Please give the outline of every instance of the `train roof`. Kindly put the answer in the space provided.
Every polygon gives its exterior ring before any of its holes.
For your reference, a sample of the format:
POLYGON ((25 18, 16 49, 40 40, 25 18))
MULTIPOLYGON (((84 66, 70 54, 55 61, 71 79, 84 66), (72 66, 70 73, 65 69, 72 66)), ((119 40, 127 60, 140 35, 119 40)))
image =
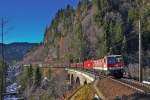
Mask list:
POLYGON ((106 57, 116 57, 121 56, 123 55, 109 55, 106 57))

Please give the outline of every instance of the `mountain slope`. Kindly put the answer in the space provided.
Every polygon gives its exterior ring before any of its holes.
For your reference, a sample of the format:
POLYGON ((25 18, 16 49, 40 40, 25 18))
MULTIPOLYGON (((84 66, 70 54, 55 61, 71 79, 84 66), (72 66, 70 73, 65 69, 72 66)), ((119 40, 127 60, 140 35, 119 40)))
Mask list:
MULTIPOLYGON (((143 42, 142 40, 143 48, 143 54, 146 58, 143 59, 146 60, 150 55, 150 12, 150 1, 148 0, 143 1, 139 0, 85 0, 81 0, 78 5, 76 9, 68 5, 65 9, 61 9, 57 12, 55 17, 50 25, 46 28, 44 38, 43 45, 38 48, 42 48, 39 55, 47 55, 40 60, 48 64, 52 60, 63 60, 72 62, 76 62, 92 58, 96 59, 108 54, 122 54, 129 57, 130 61, 137 62, 138 59, 135 59, 138 53, 138 25, 139 15, 142 19, 142 32, 143 42)), ((28 61, 30 62, 31 58, 38 62, 39 59, 30 53, 28 61)), ((37 48, 35 51, 36 52, 40 51, 37 48)), ((144 62, 149 62, 148 60, 144 62)))
MULTIPOLYGON (((12 43, 10 44, 4 44, 4 57, 6 62, 11 63, 14 61, 21 61, 25 54, 30 51, 30 49, 37 45, 38 44, 32 43, 12 43)), ((0 56, 2 59, 2 45, 0 45, 0 56)))

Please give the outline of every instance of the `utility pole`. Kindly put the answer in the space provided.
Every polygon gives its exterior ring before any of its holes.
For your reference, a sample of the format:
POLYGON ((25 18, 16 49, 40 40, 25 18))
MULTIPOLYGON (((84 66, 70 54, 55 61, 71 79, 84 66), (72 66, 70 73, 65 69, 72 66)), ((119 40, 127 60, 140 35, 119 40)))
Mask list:
POLYGON ((5 78, 6 78, 5 74, 7 69, 6 68, 5 62, 4 51, 4 36, 5 30, 3 29, 5 29, 7 24, 7 20, 3 17, 2 16, 0 24, 1 32, 1 46, 2 60, 2 73, 1 78, 2 76, 1 87, 1 98, 0 96, 1 100, 3 100, 5 91, 5 85, 6 81, 5 78))
POLYGON ((143 78, 142 73, 143 69, 142 71, 142 45, 141 40, 142 42, 141 35, 141 23, 139 18, 139 82, 142 82, 143 79, 141 78, 143 78))
POLYGON ((1 42, 2 52, 2 67, 3 71, 2 72, 2 76, 1 89, 1 100, 3 100, 4 86, 4 46, 3 42, 4 38, 3 40, 4 28, 4 19, 2 17, 1 22, 1 40, 2 44, 1 42))

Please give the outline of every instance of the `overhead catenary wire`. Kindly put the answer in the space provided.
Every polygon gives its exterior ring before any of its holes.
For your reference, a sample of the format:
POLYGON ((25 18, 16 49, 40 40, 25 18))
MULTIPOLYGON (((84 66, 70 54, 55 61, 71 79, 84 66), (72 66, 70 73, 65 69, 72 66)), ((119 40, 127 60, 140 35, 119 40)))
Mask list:
MULTIPOLYGON (((138 34, 137 34, 133 36, 128 38, 128 39, 125 40, 128 41, 129 41, 137 37, 138 34)), ((112 46, 110 47, 113 48, 114 48, 122 44, 122 42, 116 44, 112 46)))

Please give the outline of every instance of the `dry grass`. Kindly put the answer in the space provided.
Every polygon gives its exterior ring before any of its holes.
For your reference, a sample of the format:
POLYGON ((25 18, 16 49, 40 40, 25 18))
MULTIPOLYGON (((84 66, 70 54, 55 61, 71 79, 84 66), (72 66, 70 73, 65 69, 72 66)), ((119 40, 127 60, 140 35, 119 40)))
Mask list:
POLYGON ((86 85, 84 86, 80 89, 80 90, 75 93, 76 94, 72 96, 71 99, 72 100, 92 100, 94 98, 95 92, 92 87, 92 85, 86 85))

